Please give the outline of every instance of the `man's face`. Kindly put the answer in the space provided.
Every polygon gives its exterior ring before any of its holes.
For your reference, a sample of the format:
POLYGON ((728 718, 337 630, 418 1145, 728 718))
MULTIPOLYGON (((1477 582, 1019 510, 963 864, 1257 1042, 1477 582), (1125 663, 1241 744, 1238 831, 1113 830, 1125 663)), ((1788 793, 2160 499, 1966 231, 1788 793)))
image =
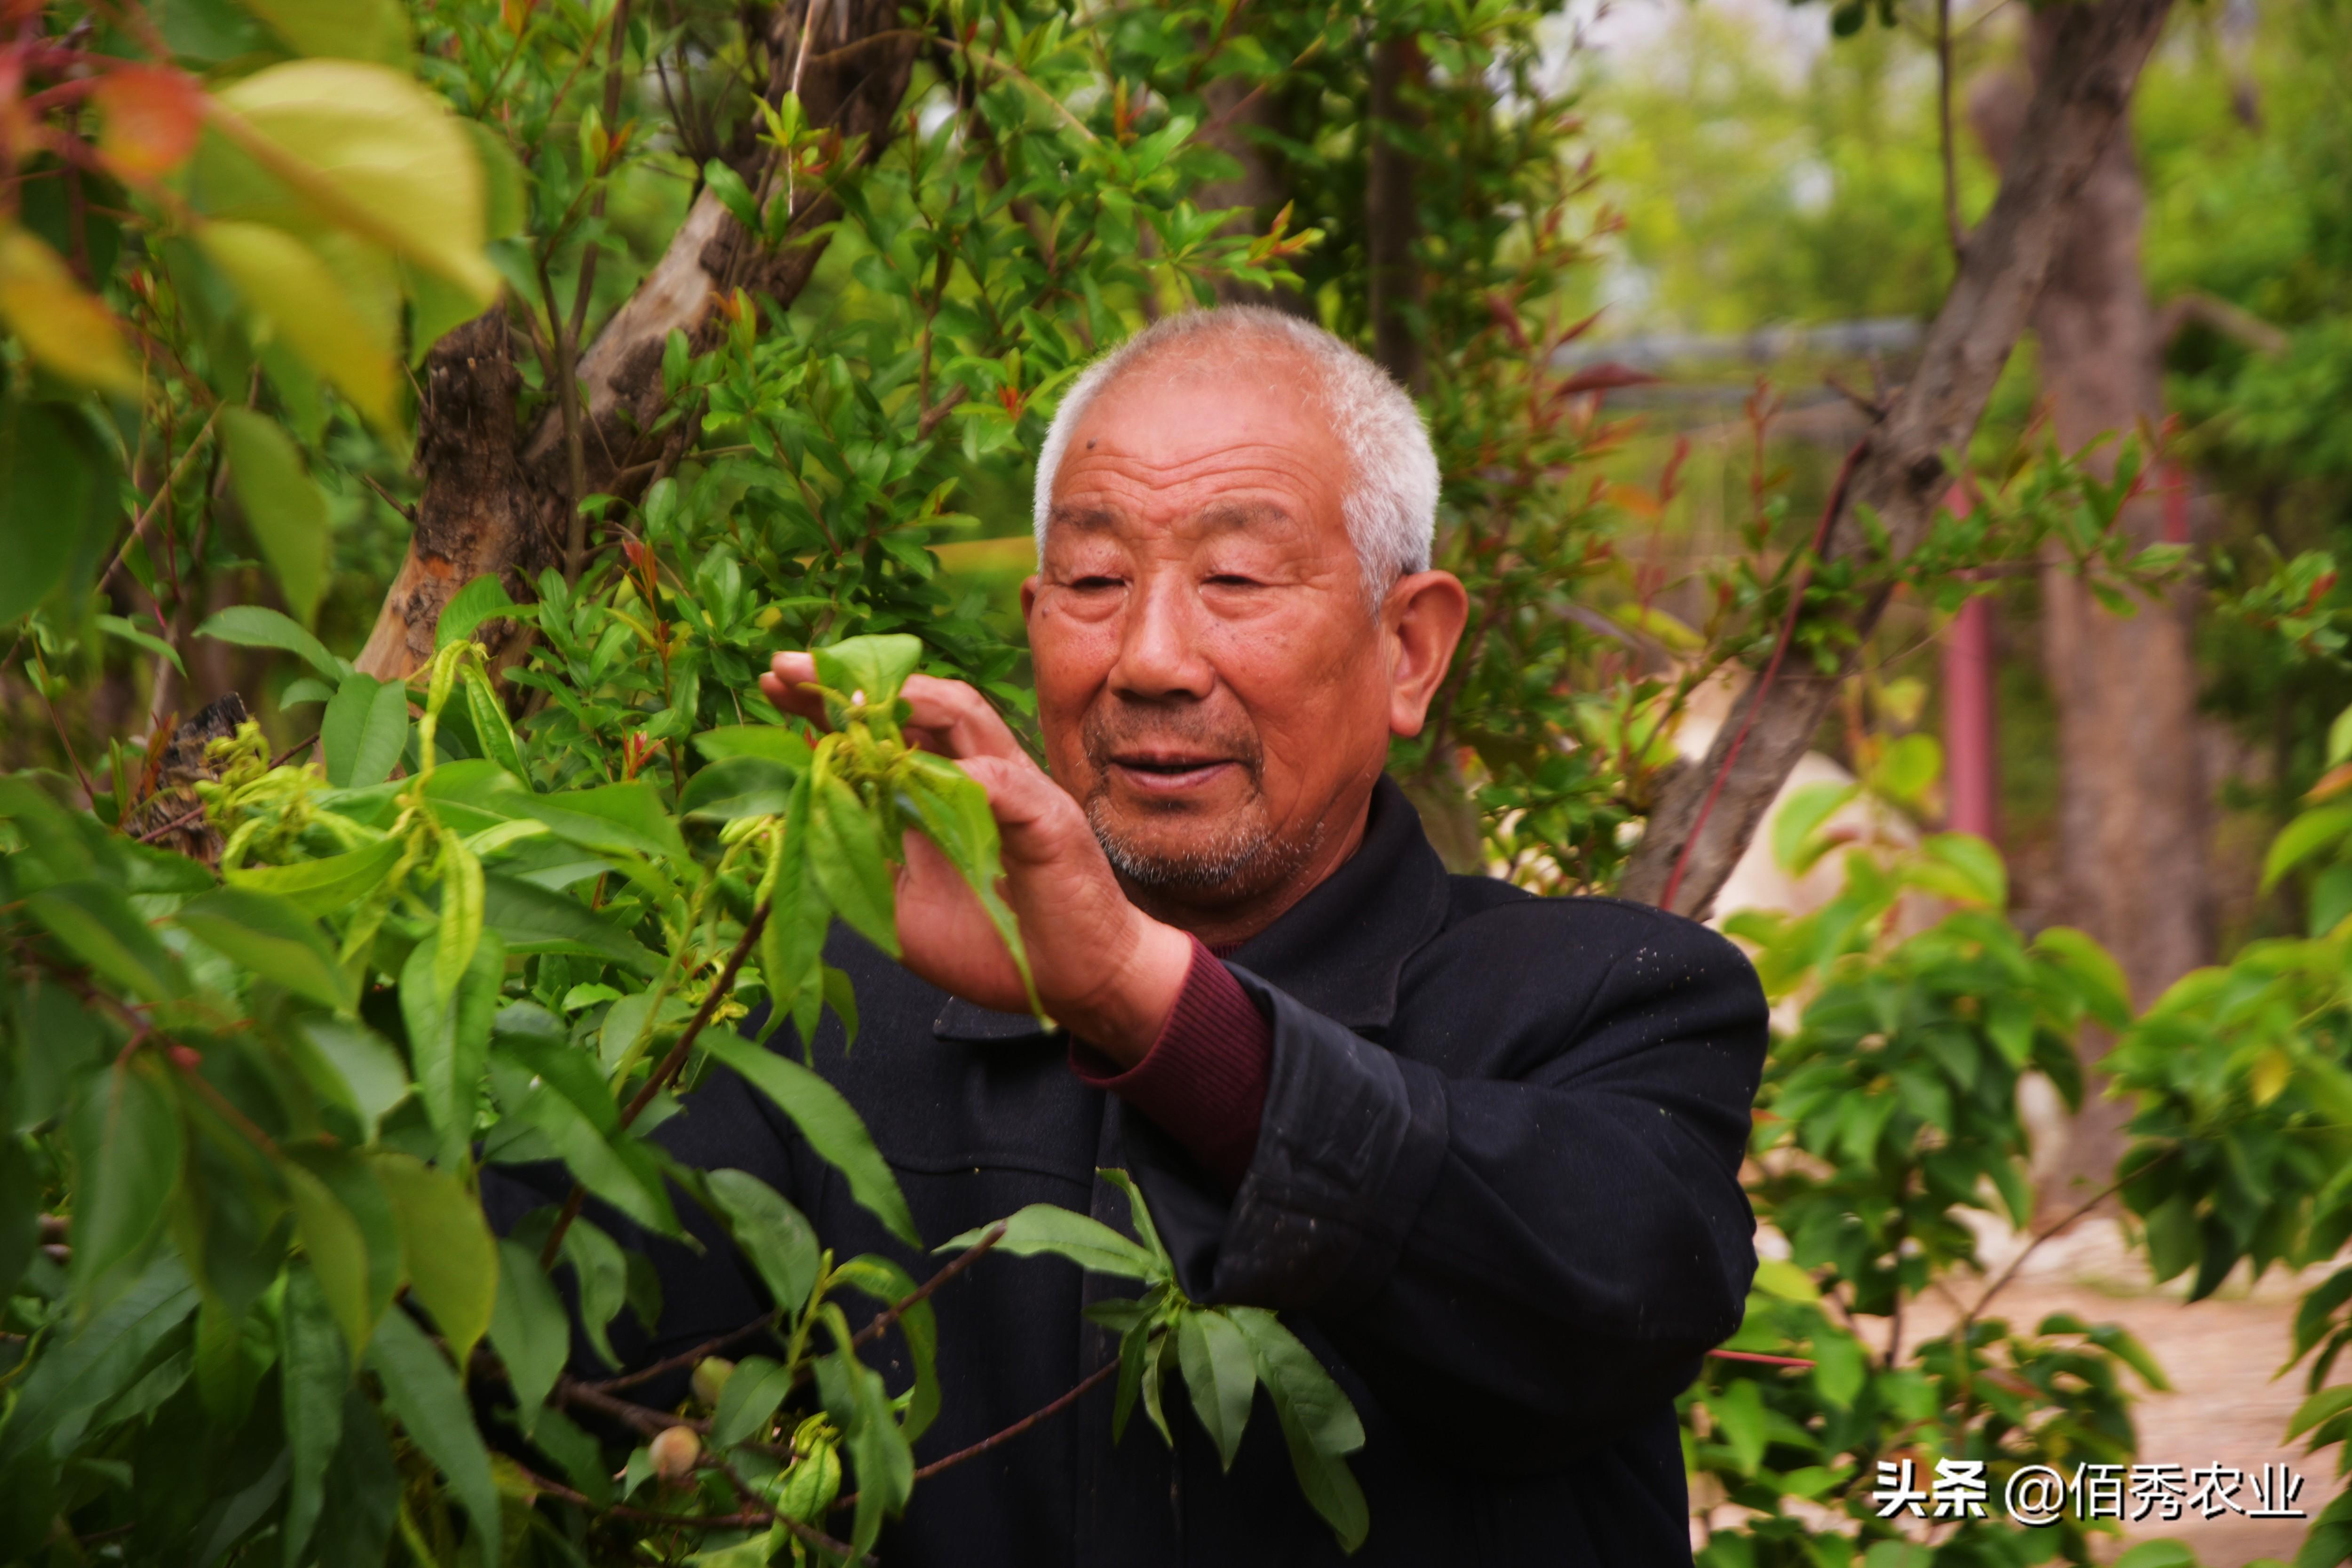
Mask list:
POLYGON ((1285 347, 1244 339, 1173 347, 1109 385, 1082 416, 1057 474, 1040 574, 1024 589, 1044 735, 1055 777, 1081 802, 1113 862, 1139 900, 1224 908, 1317 880, 1352 850, 1370 789, 1384 763, 1391 727, 1394 616, 1370 610, 1341 507, 1351 477, 1347 454, 1324 416, 1312 372, 1285 347))

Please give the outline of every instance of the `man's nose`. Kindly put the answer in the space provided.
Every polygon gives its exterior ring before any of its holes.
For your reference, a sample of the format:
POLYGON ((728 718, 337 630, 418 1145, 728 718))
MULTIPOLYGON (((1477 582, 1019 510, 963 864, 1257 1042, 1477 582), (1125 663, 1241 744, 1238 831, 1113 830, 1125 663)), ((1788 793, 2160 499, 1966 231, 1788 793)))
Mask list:
POLYGON ((1215 684, 1215 671, 1201 642, 1197 598, 1182 574, 1155 573, 1143 577, 1131 597, 1122 625, 1118 658, 1109 675, 1109 687, 1122 694, 1145 700, 1206 699, 1215 684))

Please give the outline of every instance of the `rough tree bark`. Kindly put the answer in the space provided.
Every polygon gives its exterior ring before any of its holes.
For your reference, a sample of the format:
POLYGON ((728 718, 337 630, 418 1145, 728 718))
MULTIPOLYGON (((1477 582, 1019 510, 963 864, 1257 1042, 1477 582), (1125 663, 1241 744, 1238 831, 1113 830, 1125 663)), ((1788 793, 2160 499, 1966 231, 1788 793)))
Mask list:
MULTIPOLYGON (((2058 921, 2084 928, 2115 953, 2139 1006, 2212 955, 2213 924, 2208 878, 2207 788, 2199 760, 2190 596, 2185 590, 2125 618, 2104 610, 2061 562, 2041 574, 2043 669, 2057 709, 2059 740, 2058 921)), ((2072 220, 2032 319, 2054 437, 2070 451, 2105 433, 2158 425, 2163 416, 2160 359, 2166 329, 2146 291, 2139 254, 2145 194, 2130 137, 2110 139, 2075 197, 2072 220)), ((2122 1152, 2128 1104, 2088 1094, 2060 1158, 2045 1174, 2045 1203, 2072 1206, 2078 1184, 2104 1185, 2122 1152)), ((2029 87, 2019 76, 1990 79, 1971 97, 1971 119, 1991 160, 2004 168, 2017 157, 2029 87)), ((2162 500, 2152 495, 2126 507, 2117 525, 2139 543, 2158 542, 2166 530, 2162 500)), ((2054 8, 2034 16, 2028 58, 2036 75, 2046 71, 2058 16, 2054 8)), ((2112 447, 2092 459, 2095 468, 2113 471, 2112 447)), ((2087 1058, 2104 1054, 2105 1041, 2084 1042, 2087 1058)))
MULTIPOLYGON (((1954 283, 1927 335, 1916 373, 1865 437, 1826 544, 1833 557, 1865 548, 1853 518, 1858 506, 1876 508, 1898 555, 1915 547, 1951 478, 1941 453, 1966 450, 1982 411, 2072 227, 2074 201, 2123 120, 2137 77, 2162 28, 2170 0, 2099 0, 2053 8, 2050 49, 2021 132, 2018 155, 2007 170, 1991 210, 1969 240, 1954 283)), ((1704 762, 1667 781, 1622 883, 1624 896, 1664 904, 1685 915, 1704 916, 1797 760, 1811 745, 1848 671, 1822 675, 1793 656, 1771 683, 1753 682, 1737 703, 1704 762)), ((1870 594, 1851 617, 1854 631, 1867 634, 1885 607, 1886 592, 1870 594)))
MULTIPOLYGON (((451 595, 477 574, 497 571, 518 598, 529 596, 529 576, 556 559, 579 494, 634 495, 684 448, 692 433, 681 425, 647 436, 662 400, 660 361, 668 332, 683 330, 699 351, 717 339, 716 305, 739 286, 788 303, 805 284, 824 250, 822 237, 766 249, 703 190, 662 257, 579 358, 581 486, 576 490, 561 405, 549 407, 528 434, 520 430, 509 328, 504 305, 452 333, 431 353, 416 458, 425 483, 408 553, 386 596, 357 668, 383 679, 403 679, 432 656, 435 626, 451 595)), ((894 131, 921 38, 902 26, 898 0, 795 0, 763 11, 767 95, 779 99, 800 68, 800 95, 808 121, 862 142, 862 159, 877 157, 894 131), (830 16, 801 67, 803 24, 813 3, 830 16)), ((801 236, 839 216, 839 206, 818 189, 798 192, 789 236, 801 236)), ((757 166, 745 170, 747 183, 761 190, 757 166)))

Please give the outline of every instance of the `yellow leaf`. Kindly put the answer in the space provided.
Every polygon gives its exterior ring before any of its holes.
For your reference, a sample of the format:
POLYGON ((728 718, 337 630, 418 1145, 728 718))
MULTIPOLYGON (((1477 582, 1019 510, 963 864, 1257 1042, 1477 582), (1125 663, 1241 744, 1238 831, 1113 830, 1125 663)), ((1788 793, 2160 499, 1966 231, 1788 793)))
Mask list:
POLYGON ((358 304, 320 254, 284 230, 262 224, 215 220, 197 233, 205 252, 300 358, 332 382, 364 416, 383 429, 394 425, 397 382, 394 333, 379 310, 358 304))
POLYGON ((379 244, 457 284, 486 309, 498 296, 499 279, 484 254, 484 182, 472 139, 445 104, 402 72, 354 60, 308 59, 266 68, 222 90, 211 100, 213 121, 227 139, 287 186, 320 219, 379 244))
POLYGON ((407 26, 396 0, 240 0, 243 6, 266 21, 295 51, 305 56, 346 58, 397 66, 405 60, 409 47, 407 26))
POLYGON ((76 381, 128 395, 137 395, 142 379, 127 352, 115 319, 100 301, 80 287, 62 259, 46 242, 22 228, 0 229, 0 315, 23 341, 32 357, 49 369, 76 381))
POLYGON ((2282 1050, 2274 1046, 2266 1049, 2256 1058, 2250 1075, 2250 1085, 2257 1106, 2267 1105, 2283 1092, 2292 1079, 2293 1060, 2282 1050))

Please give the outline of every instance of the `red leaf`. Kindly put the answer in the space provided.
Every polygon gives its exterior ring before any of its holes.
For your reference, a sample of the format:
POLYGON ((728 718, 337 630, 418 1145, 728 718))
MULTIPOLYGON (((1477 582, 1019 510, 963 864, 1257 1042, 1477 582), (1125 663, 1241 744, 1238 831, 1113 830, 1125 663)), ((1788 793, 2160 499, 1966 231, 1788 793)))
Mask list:
POLYGON ((194 151, 203 115, 202 92, 194 79, 184 72, 165 67, 132 66, 110 71, 95 88, 91 96, 105 121, 99 146, 104 161, 128 180, 151 182, 175 170, 194 151))
POLYGON ((1589 366, 1568 378, 1555 388, 1555 395, 1563 396, 1628 386, 1657 383, 1660 378, 1612 361, 1589 366))

